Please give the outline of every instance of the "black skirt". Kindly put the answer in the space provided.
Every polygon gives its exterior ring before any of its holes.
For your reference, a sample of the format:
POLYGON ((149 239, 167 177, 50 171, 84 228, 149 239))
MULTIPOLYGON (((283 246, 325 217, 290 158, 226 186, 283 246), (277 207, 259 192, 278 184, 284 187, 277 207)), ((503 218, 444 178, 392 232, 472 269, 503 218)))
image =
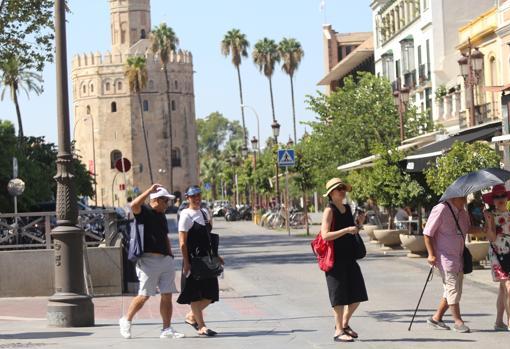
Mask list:
POLYGON ((363 276, 357 261, 336 261, 333 269, 325 273, 330 301, 332 307, 340 305, 347 305, 367 301, 368 297, 363 276))
POLYGON ((187 279, 183 274, 181 277, 181 292, 177 300, 177 303, 182 304, 187 304, 205 299, 209 300, 213 303, 219 300, 219 289, 218 278, 214 278, 203 280, 195 280, 190 275, 187 279))

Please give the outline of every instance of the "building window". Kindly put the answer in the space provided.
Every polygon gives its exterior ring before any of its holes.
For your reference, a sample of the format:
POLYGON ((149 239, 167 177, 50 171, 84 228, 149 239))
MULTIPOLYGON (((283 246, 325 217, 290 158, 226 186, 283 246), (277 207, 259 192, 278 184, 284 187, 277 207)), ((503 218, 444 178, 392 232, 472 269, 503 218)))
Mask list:
POLYGON ((90 115, 91 111, 91 109, 89 105, 87 105, 86 108, 86 114, 89 115, 90 115))
POLYGON ((86 93, 87 89, 86 90, 86 85, 83 85, 83 86, 82 90, 84 94, 86 93))
POLYGON ((140 37, 141 39, 145 39, 146 37, 146 32, 143 28, 141 31, 140 37))
POLYGON ((147 111, 145 112, 149 111, 149 102, 148 100, 144 100, 143 103, 143 111, 147 111))
POLYGON ((149 85, 148 83, 149 89, 150 90, 154 90, 154 82, 153 80, 149 80, 149 85))
POLYGON ((181 153, 179 148, 177 147, 172 150, 171 158, 172 157, 171 161, 173 167, 181 167, 181 153))
POLYGON ((171 107, 172 111, 175 111, 176 109, 176 105, 175 100, 172 100, 171 103, 171 107))
POLYGON ((111 165, 111 169, 113 169, 115 168, 115 164, 118 160, 122 158, 122 153, 118 150, 113 150, 110 155, 111 165))
POLYGON ((110 84, 108 81, 105 85, 105 89, 106 91, 110 91, 110 84))
POLYGON ((93 93, 94 91, 94 86, 92 83, 90 86, 90 92, 93 93))
POLYGON ((427 10, 429 7, 429 0, 423 0, 423 10, 427 10))
POLYGON ((178 82, 176 79, 174 82, 174 87, 177 91, 178 87, 178 82))
POLYGON ((117 90, 120 90, 118 91, 122 90, 122 86, 123 88, 122 83, 121 81, 118 81, 117 86, 117 90))
POLYGON ((112 102, 111 105, 111 111, 112 113, 117 112, 117 106, 116 102, 112 102))

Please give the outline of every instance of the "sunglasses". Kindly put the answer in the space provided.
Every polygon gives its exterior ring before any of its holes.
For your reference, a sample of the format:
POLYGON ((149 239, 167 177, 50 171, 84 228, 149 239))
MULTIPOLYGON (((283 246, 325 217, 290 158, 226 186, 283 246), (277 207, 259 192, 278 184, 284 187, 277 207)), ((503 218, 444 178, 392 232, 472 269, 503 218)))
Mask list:
POLYGON ((506 194, 502 194, 500 195, 494 195, 493 198, 496 199, 507 199, 507 195, 506 194))
POLYGON ((342 191, 342 192, 347 190, 348 189, 344 186, 340 186, 334 189, 337 189, 335 190, 341 191, 342 191))
POLYGON ((169 199, 167 198, 160 198, 158 199, 164 203, 167 203, 168 205, 169 199))

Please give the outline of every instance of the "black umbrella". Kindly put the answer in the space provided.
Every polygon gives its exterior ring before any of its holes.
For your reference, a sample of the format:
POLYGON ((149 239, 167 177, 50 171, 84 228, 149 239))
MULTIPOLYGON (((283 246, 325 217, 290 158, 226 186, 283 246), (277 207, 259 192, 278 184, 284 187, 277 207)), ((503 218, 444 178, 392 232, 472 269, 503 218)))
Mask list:
POLYGON ((482 169, 478 171, 472 172, 457 179, 447 188, 440 200, 440 202, 446 201, 448 199, 458 197, 464 197, 471 193, 499 184, 503 184, 510 179, 510 172, 508 171, 497 168, 489 168, 487 169, 482 169))

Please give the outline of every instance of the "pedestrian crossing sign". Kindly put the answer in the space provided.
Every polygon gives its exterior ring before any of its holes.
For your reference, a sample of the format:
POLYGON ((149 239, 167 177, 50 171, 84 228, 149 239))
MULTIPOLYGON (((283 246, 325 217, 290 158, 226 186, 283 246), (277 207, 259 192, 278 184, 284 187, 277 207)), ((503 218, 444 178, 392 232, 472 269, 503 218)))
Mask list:
POLYGON ((294 150, 288 149, 281 149, 279 150, 278 151, 278 165, 282 167, 294 166, 295 164, 295 154, 294 150))

